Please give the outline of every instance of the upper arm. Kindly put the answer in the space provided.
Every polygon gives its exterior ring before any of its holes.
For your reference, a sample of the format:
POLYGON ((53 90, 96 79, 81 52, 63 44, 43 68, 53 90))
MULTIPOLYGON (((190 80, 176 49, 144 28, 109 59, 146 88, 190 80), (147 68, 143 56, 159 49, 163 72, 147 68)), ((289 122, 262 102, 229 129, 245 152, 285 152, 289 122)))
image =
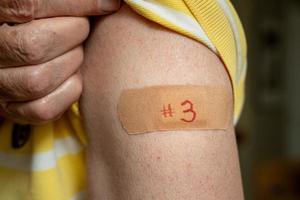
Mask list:
MULTIPOLYGON (((86 56, 83 68, 84 90, 81 106, 89 139, 88 158, 89 179, 90 187, 89 193, 93 200, 101 197, 105 199, 203 199, 243 199, 237 152, 232 120, 227 130, 199 130, 195 131, 177 130, 165 132, 155 132, 138 135, 128 135, 122 127, 117 114, 117 106, 121 92, 127 89, 144 87, 156 85, 184 85, 219 86, 232 96, 232 90, 229 77, 223 64, 217 56, 207 48, 199 43, 171 31, 165 29, 140 17, 124 5, 120 12, 103 19, 96 20, 93 31, 86 46, 86 56)), ((232 113, 233 101, 231 98, 231 103, 227 105, 232 113)))

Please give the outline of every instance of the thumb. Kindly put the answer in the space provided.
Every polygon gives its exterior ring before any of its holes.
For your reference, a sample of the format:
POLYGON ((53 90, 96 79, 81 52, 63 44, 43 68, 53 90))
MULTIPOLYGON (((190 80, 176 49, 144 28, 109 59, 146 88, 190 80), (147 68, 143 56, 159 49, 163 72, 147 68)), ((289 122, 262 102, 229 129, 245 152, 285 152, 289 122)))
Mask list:
POLYGON ((0 5, 0 22, 5 22, 20 23, 30 21, 34 19, 63 16, 86 16, 103 15, 118 10, 120 6, 120 0, 49 0, 1 0, 0 5))
POLYGON ((100 15, 107 14, 111 12, 116 11, 120 6, 120 0, 50 0, 52 1, 46 0, 36 0, 42 5, 37 5, 35 13, 36 13, 36 17, 34 18, 41 18, 59 16, 83 16, 100 15))

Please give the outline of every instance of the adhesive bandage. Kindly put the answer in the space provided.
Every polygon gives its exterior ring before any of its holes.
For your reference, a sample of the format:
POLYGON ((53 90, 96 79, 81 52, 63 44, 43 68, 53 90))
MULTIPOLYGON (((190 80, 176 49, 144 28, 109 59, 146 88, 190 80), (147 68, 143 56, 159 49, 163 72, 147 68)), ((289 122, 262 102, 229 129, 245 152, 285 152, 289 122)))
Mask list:
POLYGON ((232 103, 232 98, 230 93, 223 87, 197 86, 155 86, 139 89, 131 89, 123 91, 120 97, 118 105, 118 115, 122 125, 128 134, 137 134, 158 131, 185 130, 224 130, 228 128, 232 113, 230 104, 232 103))

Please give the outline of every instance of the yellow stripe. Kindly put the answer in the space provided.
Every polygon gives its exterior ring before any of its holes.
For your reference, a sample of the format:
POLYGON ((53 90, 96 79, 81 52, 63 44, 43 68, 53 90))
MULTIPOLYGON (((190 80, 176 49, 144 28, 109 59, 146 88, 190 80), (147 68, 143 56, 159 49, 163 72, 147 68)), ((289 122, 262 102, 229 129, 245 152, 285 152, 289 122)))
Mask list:
MULTIPOLYGON (((245 80, 245 76, 243 75, 243 71, 246 70, 247 64, 247 44, 244 29, 242 24, 237 13, 234 8, 232 4, 229 0, 227 0, 227 4, 228 4, 231 10, 231 12, 233 15, 238 28, 240 41, 239 41, 242 48, 242 50, 241 55, 237 55, 242 57, 242 66, 240 66, 242 69, 242 71, 238 74, 242 77, 237 77, 238 80, 242 80, 242 82, 244 78, 245 80)), ((238 81, 237 84, 239 84, 238 81)))
POLYGON ((31 187, 31 180, 30 173, 21 172, 16 170, 10 169, 8 169, 0 167, 0 199, 3 200, 21 200, 19 199, 26 200, 32 200, 30 193, 31 187))
POLYGON ((57 163, 57 167, 45 171, 33 172, 28 172, 4 168, 5 167, 0 167, 0 186, 0 199, 24 199, 23 196, 28 196, 28 199, 33 200, 54 200, 69 200, 69 199, 85 189, 86 183, 85 155, 86 153, 82 152, 75 155, 70 155, 60 158, 57 163))
POLYGON ((74 130, 69 120, 67 115, 65 113, 62 118, 54 123, 53 124, 53 128, 54 138, 57 139, 63 139, 69 137, 72 135, 74 136, 75 131, 74 130))
POLYGON ((235 10, 232 4, 229 0, 227 0, 227 2, 235 19, 238 28, 240 41, 239 41, 241 45, 242 49, 241 55, 237 55, 242 57, 242 66, 240 66, 241 70, 239 73, 239 77, 236 78, 235 98, 235 114, 236 122, 242 111, 245 99, 245 83, 246 79, 247 61, 247 43, 243 26, 236 11, 235 10))
POLYGON ((59 159, 57 168, 45 171, 46 172, 32 172, 32 186, 34 189, 34 199, 39 200, 41 199, 46 200, 64 200, 68 199, 68 200, 76 194, 84 190, 85 189, 86 181, 85 167, 84 163, 85 159, 84 156, 84 152, 73 156, 69 156, 59 159))
POLYGON ((48 123, 48 124, 41 126, 35 126, 32 131, 32 138, 33 142, 34 152, 38 153, 43 152, 45 152, 53 149, 54 139, 53 129, 53 125, 52 123, 48 123))
POLYGON ((67 114, 71 124, 72 124, 73 129, 76 133, 76 134, 84 147, 85 146, 87 145, 87 140, 83 125, 79 109, 78 103, 75 104, 73 104, 71 109, 67 114))

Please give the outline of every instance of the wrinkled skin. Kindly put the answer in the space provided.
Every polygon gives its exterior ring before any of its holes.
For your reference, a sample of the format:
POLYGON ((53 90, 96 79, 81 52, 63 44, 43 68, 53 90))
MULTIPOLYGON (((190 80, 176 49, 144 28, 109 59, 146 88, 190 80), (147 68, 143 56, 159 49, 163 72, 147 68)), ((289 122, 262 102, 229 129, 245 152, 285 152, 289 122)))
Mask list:
POLYGON ((84 55, 82 44, 88 36, 90 29, 88 20, 85 16, 107 14, 117 10, 120 5, 120 0, 55 0, 51 1, 45 0, 2 0, 0 3, 0 116, 21 123, 39 124, 54 120, 61 116, 70 105, 79 99, 82 91, 82 82, 79 67, 83 61, 84 55))

